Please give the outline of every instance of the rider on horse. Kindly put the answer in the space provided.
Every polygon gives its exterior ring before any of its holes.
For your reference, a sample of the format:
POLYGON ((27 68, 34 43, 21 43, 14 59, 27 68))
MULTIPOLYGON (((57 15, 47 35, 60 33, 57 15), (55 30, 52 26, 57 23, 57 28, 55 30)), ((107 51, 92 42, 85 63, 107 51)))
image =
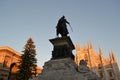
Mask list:
POLYGON ((59 36, 57 35, 61 34, 61 36, 68 36, 66 35, 70 32, 68 32, 66 23, 69 24, 69 23, 65 18, 65 16, 62 16, 59 20, 57 26, 56 25, 57 31, 56 35, 59 36))

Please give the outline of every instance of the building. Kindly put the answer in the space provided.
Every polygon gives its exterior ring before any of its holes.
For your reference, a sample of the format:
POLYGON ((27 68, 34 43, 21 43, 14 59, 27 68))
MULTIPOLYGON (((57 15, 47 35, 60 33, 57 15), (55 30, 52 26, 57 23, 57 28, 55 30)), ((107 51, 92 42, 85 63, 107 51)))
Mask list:
MULTIPOLYGON (((11 80, 14 80, 13 77, 14 79, 14 75, 18 69, 17 65, 18 67, 18 62, 20 58, 21 54, 21 53, 18 52, 11 48, 7 46, 4 46, 0 47, 0 80, 8 80, 9 77, 11 80)), ((37 67, 37 72, 38 74, 41 73, 42 69, 39 67, 37 67)))
POLYGON ((11 48, 7 46, 2 46, 4 47, 0 47, 0 79, 3 80, 7 80, 9 75, 10 70, 10 66, 15 63, 17 63, 21 55, 19 52, 17 52, 11 48))
POLYGON ((120 73, 116 59, 113 52, 111 51, 109 54, 109 59, 106 59, 103 54, 102 51, 101 47, 99 50, 99 53, 97 53, 95 52, 91 42, 89 42, 87 47, 85 44, 82 48, 80 46, 78 42, 76 45, 76 49, 75 62, 78 66, 80 61, 81 60, 85 60, 87 62, 87 66, 103 80, 120 80, 120 73))

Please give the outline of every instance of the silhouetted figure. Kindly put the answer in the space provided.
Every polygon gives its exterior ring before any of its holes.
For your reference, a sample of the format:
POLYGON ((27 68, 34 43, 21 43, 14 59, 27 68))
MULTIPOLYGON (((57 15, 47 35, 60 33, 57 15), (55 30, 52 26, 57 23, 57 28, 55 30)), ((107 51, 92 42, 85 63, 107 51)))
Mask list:
POLYGON ((87 66, 87 62, 86 61, 82 59, 82 61, 81 59, 78 67, 78 71, 81 72, 82 72, 86 73, 90 71, 90 70, 87 66))
POLYGON ((66 35, 70 32, 68 32, 66 23, 69 24, 69 23, 65 18, 65 16, 62 16, 59 20, 57 25, 56 28, 57 28, 56 31, 57 32, 56 35, 59 36, 57 35, 61 34, 61 36, 68 36, 66 35))
POLYGON ((82 65, 87 66, 87 62, 86 61, 82 59, 82 61, 81 59, 79 65, 82 65))

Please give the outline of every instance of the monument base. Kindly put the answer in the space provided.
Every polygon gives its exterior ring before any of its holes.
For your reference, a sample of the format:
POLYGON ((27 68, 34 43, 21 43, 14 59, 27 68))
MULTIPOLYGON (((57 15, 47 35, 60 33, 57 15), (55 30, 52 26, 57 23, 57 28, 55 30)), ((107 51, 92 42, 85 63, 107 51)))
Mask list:
POLYGON ((72 42, 70 37, 68 36, 64 36, 66 37, 59 37, 48 40, 52 43, 53 46, 52 57, 51 59, 59 59, 66 58, 70 58, 74 60, 74 56, 72 52, 72 50, 76 49, 75 48, 73 43, 72 42))
POLYGON ((43 70, 42 74, 37 77, 38 79, 35 80, 86 80, 85 77, 82 76, 77 70, 77 66, 71 58, 65 58, 63 59, 59 59, 51 60, 45 63, 44 67, 43 65, 43 70))

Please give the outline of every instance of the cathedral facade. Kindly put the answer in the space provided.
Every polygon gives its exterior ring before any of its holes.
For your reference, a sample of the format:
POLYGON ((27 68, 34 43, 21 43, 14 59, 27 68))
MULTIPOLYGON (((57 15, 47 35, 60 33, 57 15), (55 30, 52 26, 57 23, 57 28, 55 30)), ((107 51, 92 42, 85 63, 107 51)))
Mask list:
POLYGON ((91 42, 89 42, 87 47, 85 44, 82 48, 81 48, 78 42, 76 45, 76 49, 75 62, 78 66, 80 62, 80 60, 85 60, 87 63, 87 65, 89 68, 91 70, 97 75, 102 79, 100 80, 120 80, 120 73, 118 65, 115 57, 113 52, 111 51, 109 54, 109 59, 106 59, 103 54, 102 51, 101 47, 100 49, 99 47, 99 53, 97 53, 95 52, 91 42))

